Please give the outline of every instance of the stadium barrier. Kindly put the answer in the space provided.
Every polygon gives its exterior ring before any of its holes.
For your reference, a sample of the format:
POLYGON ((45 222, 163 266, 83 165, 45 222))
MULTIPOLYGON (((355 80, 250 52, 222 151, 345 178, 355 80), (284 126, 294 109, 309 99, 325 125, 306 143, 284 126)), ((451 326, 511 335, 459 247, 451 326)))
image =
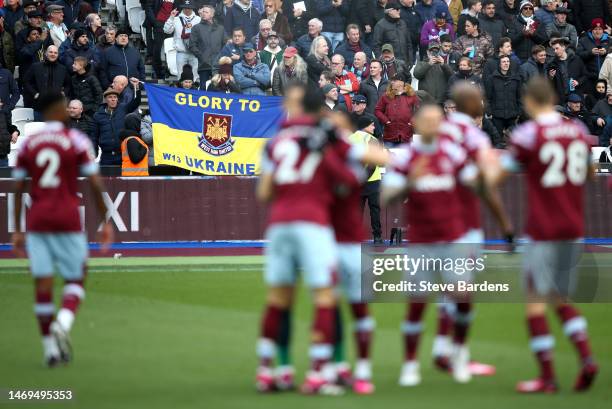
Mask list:
MULTIPOLYGON (((110 209, 110 217, 116 229, 117 242, 250 241, 262 240, 266 219, 266 208, 254 199, 256 178, 246 177, 149 177, 145 178, 105 178, 106 189, 105 198, 110 209)), ((604 239, 612 238, 612 194, 608 187, 608 177, 599 174, 589 185, 585 199, 586 217, 586 237, 604 239)), ((501 191, 503 202, 519 234, 523 226, 526 212, 523 198, 526 188, 524 178, 517 175, 511 177, 501 191)), ((14 199, 12 180, 0 178, 0 243, 10 243, 10 234, 14 229, 12 214, 14 199)), ((94 240, 96 213, 90 190, 85 180, 81 180, 78 185, 83 196, 81 212, 86 222, 90 239, 94 240)), ((388 235, 392 228, 403 226, 402 213, 399 206, 381 210, 381 218, 385 239, 389 239, 388 235)), ((485 211, 484 226, 487 239, 500 239, 501 235, 489 212, 485 211)), ((369 217, 365 214, 364 223, 369 223, 369 217)))

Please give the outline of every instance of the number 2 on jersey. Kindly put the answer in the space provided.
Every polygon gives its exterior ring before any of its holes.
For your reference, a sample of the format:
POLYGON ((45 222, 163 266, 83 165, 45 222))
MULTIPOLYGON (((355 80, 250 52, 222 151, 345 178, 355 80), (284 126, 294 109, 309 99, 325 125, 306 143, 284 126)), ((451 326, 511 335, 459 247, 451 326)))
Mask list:
POLYGON ((49 148, 43 148, 36 156, 36 164, 37 166, 45 169, 39 181, 39 186, 42 188, 54 188, 58 187, 60 183, 60 179, 57 174, 60 164, 60 156, 56 150, 49 148))
POLYGON ((287 139, 279 142, 274 148, 273 153, 274 159, 278 160, 279 164, 274 179, 277 184, 306 183, 311 180, 321 160, 321 152, 309 152, 302 162, 299 167, 296 166, 299 159, 301 150, 297 142, 293 140, 287 139))
POLYGON ((548 166, 541 179, 542 186, 549 188, 558 187, 564 185, 569 178, 571 184, 578 185, 583 184, 586 178, 588 169, 588 147, 581 141, 575 140, 569 144, 566 151, 559 142, 551 141, 544 144, 540 150, 539 155, 540 161, 548 166))

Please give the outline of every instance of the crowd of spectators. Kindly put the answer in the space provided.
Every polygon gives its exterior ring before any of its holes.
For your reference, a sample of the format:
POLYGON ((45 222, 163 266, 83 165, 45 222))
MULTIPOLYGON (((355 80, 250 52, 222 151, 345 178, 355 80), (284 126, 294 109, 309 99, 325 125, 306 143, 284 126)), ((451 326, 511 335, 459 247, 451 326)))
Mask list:
MULTIPOLYGON (((121 165, 121 144, 126 115, 140 115, 143 124, 151 119, 139 109, 142 81, 170 80, 162 55, 163 40, 172 37, 179 76, 176 86, 228 93, 282 96, 289 83, 299 82, 322 88, 328 109, 346 111, 356 121, 364 115, 373 120, 376 136, 391 146, 412 139, 412 115, 422 101, 433 101, 452 111, 452 103, 447 101, 450 85, 463 79, 483 88, 486 115, 480 122, 497 147, 505 147, 508 131, 525 119, 520 99, 527 81, 536 74, 547 77, 555 86, 562 115, 582 121, 604 146, 608 146, 612 132, 612 54, 609 42, 612 1, 604 0, 431 0, 171 0, 141 0, 145 12, 146 50, 129 38, 132 34, 125 22, 113 23, 101 20, 99 0, 5 0, 0 12, 0 141, 0 165, 5 157, 7 142, 16 139, 11 129, 11 112, 22 95, 24 106, 33 108, 36 120, 39 116, 38 98, 44 90, 60 90, 71 100, 69 110, 73 125, 88 134, 101 154, 102 164, 121 165), (152 76, 146 77, 145 64, 152 65, 152 76), (18 82, 13 76, 18 65, 18 82)), ((127 133, 140 133, 134 126, 127 133)))

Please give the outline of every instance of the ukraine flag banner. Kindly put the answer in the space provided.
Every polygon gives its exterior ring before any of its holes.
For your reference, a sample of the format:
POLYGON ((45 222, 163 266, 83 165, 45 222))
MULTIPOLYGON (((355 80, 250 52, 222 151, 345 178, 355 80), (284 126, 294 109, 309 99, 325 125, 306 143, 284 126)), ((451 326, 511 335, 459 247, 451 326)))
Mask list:
POLYGON ((260 155, 266 140, 274 135, 284 115, 281 97, 254 96, 196 91, 151 84, 145 84, 152 121, 154 145, 154 157, 156 165, 171 165, 208 175, 257 175, 260 171, 260 155))

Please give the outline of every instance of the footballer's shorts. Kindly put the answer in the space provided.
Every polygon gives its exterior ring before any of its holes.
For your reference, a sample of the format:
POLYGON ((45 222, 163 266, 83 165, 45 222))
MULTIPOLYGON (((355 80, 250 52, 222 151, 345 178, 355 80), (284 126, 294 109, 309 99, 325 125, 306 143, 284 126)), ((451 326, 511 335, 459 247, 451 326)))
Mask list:
POLYGON ((295 222, 290 223, 275 224, 269 227, 266 232, 266 238, 269 242, 265 249, 266 262, 265 271, 265 281, 268 286, 274 287, 294 285, 301 270, 307 287, 318 288, 332 287, 336 281, 337 255, 337 247, 333 231, 330 227, 308 222, 295 222))
POLYGON ((533 293, 542 296, 556 295, 571 296, 576 288, 578 264, 583 250, 583 244, 581 240, 567 240, 565 241, 535 241, 527 243, 524 253, 523 267, 524 275, 524 283, 527 289, 533 293))
POLYGON ((88 245, 85 233, 76 232, 72 233, 26 233, 26 249, 30 262, 30 269, 33 276, 37 278, 52 277, 56 266, 62 277, 66 280, 79 280, 83 279, 85 265, 88 255, 88 245))
POLYGON ((338 243, 338 247, 340 282, 340 286, 349 302, 362 302, 361 273, 361 243, 338 243))

